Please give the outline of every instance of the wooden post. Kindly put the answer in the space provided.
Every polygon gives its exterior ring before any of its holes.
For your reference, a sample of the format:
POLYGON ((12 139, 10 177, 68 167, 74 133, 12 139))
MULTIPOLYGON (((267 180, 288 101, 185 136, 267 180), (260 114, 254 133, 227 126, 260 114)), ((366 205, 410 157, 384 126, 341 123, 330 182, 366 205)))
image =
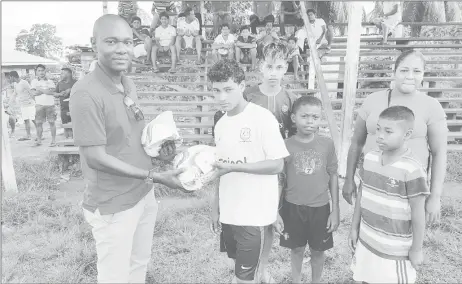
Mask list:
POLYGON ((108 1, 102 1, 103 3, 103 15, 109 14, 108 13, 108 1))
POLYGON ((1 108, 2 115, 4 119, 2 119, 2 178, 6 192, 16 193, 18 192, 15 173, 14 169, 8 131, 7 124, 8 118, 4 111, 3 102, 1 108))
POLYGON ((343 121, 341 135, 341 149, 339 157, 339 172, 340 176, 345 176, 346 172, 347 158, 353 130, 354 112, 355 101, 356 97, 358 69, 360 48, 361 26, 362 10, 362 4, 359 2, 353 2, 349 7, 349 16, 348 29, 349 31, 347 41, 347 49, 345 61, 346 62, 345 66, 344 87, 342 110, 343 121))
POLYGON ((308 36, 308 41, 310 49, 310 55, 312 59, 312 63, 316 72, 316 77, 318 81, 318 86, 320 90, 321 94, 321 98, 323 105, 327 117, 328 123, 330 130, 331 136, 334 142, 337 154, 339 153, 340 141, 340 135, 335 118, 331 103, 322 71, 321 67, 321 63, 316 47, 316 40, 313 33, 312 29, 307 16, 305 4, 302 0, 300 3, 301 8, 300 12, 302 17, 304 21, 304 26, 308 36))

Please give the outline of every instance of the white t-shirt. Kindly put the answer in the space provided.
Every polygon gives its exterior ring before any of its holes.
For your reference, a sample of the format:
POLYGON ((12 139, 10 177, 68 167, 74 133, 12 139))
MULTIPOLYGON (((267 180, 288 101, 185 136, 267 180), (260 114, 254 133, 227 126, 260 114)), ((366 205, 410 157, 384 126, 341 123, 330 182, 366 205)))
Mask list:
POLYGON ((177 24, 177 29, 179 30, 183 30, 185 35, 192 36, 192 33, 195 31, 199 31, 200 26, 199 23, 198 19, 195 18, 191 23, 187 23, 186 20, 186 18, 182 17, 183 18, 179 18, 177 24))
POLYGON ((385 21, 386 21, 387 26, 391 27, 389 28, 394 28, 398 23, 402 21, 402 12, 403 14, 402 7, 402 3, 399 1, 389 1, 391 2, 384 1, 383 4, 383 11, 384 13, 388 13, 392 11, 395 5, 398 5, 398 9, 396 13, 392 15, 387 17, 385 21))
MULTIPOLYGON (((315 40, 320 39, 318 38, 322 35, 323 31, 322 27, 327 25, 326 24, 324 20, 320 18, 316 18, 314 23, 311 24, 311 26, 315 40)), ((295 33, 295 37, 299 40, 297 40, 297 45, 302 49, 303 49, 304 43, 306 38, 307 39, 308 38, 307 33, 305 28, 301 28, 295 33)))
POLYGON ((169 24, 167 28, 162 28, 164 27, 160 26, 155 29, 155 38, 159 38, 160 40, 160 45, 163 47, 170 46, 171 40, 172 42, 172 37, 175 37, 176 35, 176 29, 172 26, 170 25, 169 24))
MULTIPOLYGON (((229 163, 251 163, 268 160, 286 158, 289 154, 279 130, 279 125, 273 114, 264 108, 249 102, 243 112, 234 116, 225 115, 216 123, 215 132, 216 153, 218 161, 229 163)), ((220 222, 227 224, 243 226, 266 226, 276 221, 279 201, 278 186, 278 175, 259 175, 233 172, 220 177, 219 192, 220 222)))
MULTIPOLYGON (((31 83, 31 88, 34 89, 52 89, 54 92, 55 86, 55 85, 53 81, 48 79, 43 80, 33 79, 31 83)), ((55 100, 53 95, 49 95, 43 94, 35 97, 35 101, 37 105, 49 106, 53 106, 55 104, 55 100)))
POLYGON ((230 34, 228 35, 226 41, 222 34, 220 34, 215 38, 214 43, 215 44, 230 44, 235 42, 236 40, 236 39, 233 34, 230 34))
POLYGON ((20 80, 19 82, 14 84, 15 97, 18 103, 21 107, 34 106, 35 104, 34 98, 31 91, 31 87, 27 81, 25 80, 20 80))

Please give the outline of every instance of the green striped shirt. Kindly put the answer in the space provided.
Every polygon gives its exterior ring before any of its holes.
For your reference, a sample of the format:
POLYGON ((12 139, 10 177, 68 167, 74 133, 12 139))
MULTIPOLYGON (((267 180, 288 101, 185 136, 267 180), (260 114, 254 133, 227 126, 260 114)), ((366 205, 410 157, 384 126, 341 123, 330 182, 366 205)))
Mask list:
POLYGON ((411 210, 409 202, 409 198, 430 193, 426 180, 426 174, 422 165, 412 154, 410 149, 397 160, 386 165, 382 165, 382 153, 378 151, 371 151, 365 155, 363 169, 360 174, 362 183, 361 212, 361 219, 359 239, 363 245, 373 253, 383 258, 397 260, 408 259, 408 253, 412 244, 412 227, 411 210))

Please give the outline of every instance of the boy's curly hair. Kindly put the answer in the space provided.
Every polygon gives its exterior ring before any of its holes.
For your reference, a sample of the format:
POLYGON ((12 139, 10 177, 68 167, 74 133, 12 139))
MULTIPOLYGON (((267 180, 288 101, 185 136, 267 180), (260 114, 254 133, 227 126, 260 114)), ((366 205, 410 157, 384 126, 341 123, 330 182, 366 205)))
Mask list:
POLYGON ((267 60, 271 60, 282 59, 286 61, 288 60, 288 50, 287 45, 283 42, 279 41, 281 42, 274 42, 270 43, 263 48, 263 52, 265 61, 267 60))
POLYGON ((245 74, 244 72, 236 60, 222 59, 215 63, 209 70, 207 74, 208 77, 211 82, 227 82, 231 78, 235 83, 239 84, 245 80, 245 74))

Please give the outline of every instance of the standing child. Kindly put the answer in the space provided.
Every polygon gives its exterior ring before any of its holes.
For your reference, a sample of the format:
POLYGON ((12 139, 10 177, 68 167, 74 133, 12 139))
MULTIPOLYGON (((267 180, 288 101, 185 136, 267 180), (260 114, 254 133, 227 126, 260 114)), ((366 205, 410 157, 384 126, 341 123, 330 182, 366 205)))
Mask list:
POLYGON ((406 142, 412 137, 415 117, 411 110, 403 106, 393 106, 386 109, 380 114, 377 126, 377 143, 379 150, 368 152, 364 158, 363 169, 360 173, 361 185, 356 201, 349 239, 350 248, 354 251, 356 260, 352 266, 354 281, 372 283, 414 283, 416 279, 416 271, 423 262, 423 254, 422 250, 425 227, 425 198, 430 193, 426 179, 426 174, 421 164, 413 155, 406 142))
POLYGON ((287 57, 288 51, 286 46, 282 43, 272 43, 264 47, 264 59, 260 65, 260 69, 263 76, 262 84, 248 88, 244 92, 247 100, 270 110, 275 116, 279 123, 281 134, 283 138, 287 138, 295 133, 295 129, 291 120, 290 115, 293 104, 297 98, 297 96, 287 89, 281 86, 281 82, 288 67, 287 57))
POLYGON ((285 141, 290 156, 285 159, 286 186, 283 191, 284 195, 283 204, 280 210, 279 222, 284 221, 284 230, 280 238, 280 246, 291 249, 292 283, 301 283, 301 271, 305 249, 308 243, 311 253, 312 283, 320 283, 325 259, 325 251, 333 247, 332 233, 339 227, 339 197, 337 168, 338 162, 333 141, 329 138, 316 134, 322 115, 322 107, 321 102, 318 98, 311 96, 303 96, 295 101, 291 117, 297 128, 297 133, 285 141), (329 202, 329 191, 331 200, 332 206, 329 202))

